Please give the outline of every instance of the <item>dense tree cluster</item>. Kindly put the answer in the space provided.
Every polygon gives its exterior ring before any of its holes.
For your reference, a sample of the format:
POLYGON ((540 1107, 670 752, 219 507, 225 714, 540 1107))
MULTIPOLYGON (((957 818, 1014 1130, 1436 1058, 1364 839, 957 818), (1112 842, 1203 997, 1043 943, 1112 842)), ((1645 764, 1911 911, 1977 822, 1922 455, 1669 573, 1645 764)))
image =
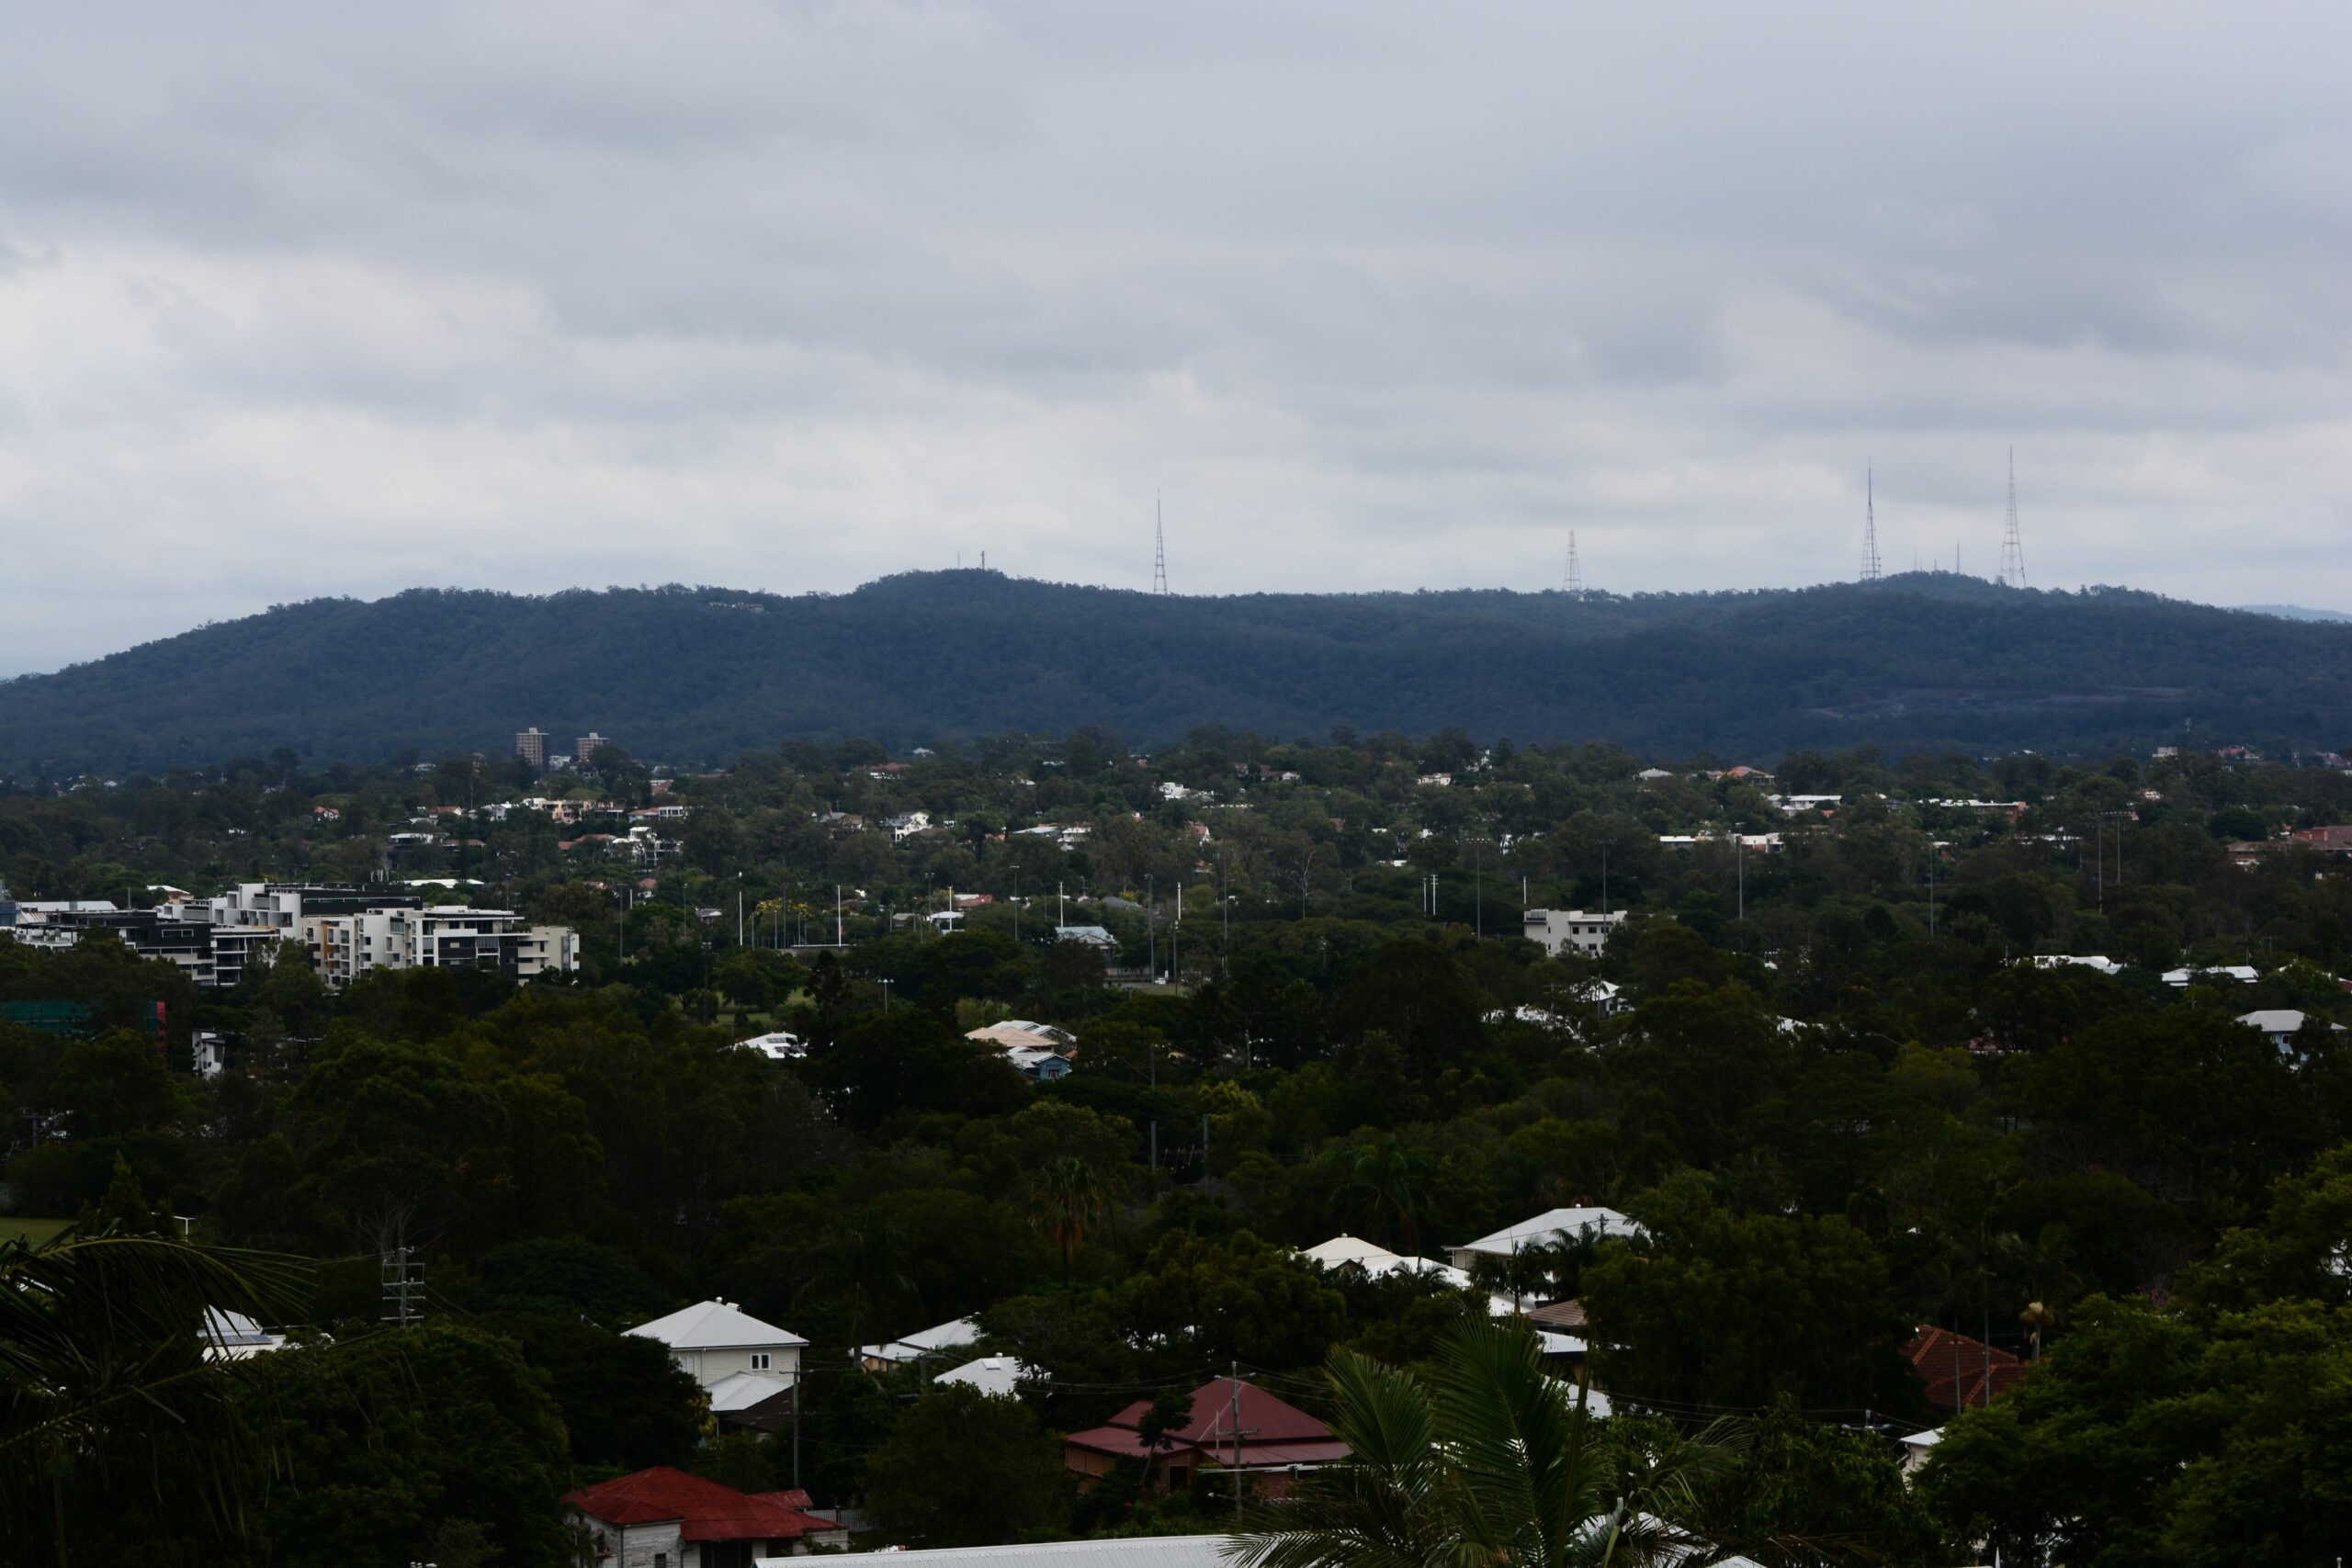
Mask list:
POLYGON ((1794 753, 1763 779, 1706 758, 1655 773, 1613 747, 1478 747, 1460 731, 1292 743, 1207 729, 1146 759, 1101 732, 1005 739, 890 764, 880 746, 787 744, 708 774, 657 773, 612 750, 589 773, 525 780, 475 761, 313 773, 290 755, 208 772, 0 796, 0 861, 19 897, 94 897, 164 883, 205 894, 240 877, 443 876, 470 898, 580 927, 582 970, 518 989, 494 975, 381 972, 332 995, 292 956, 214 996, 100 938, 59 953, 0 943, 0 1002, 73 1001, 88 1010, 73 1032, 0 1021, 9 1202, 22 1215, 179 1216, 201 1239, 311 1258, 296 1348, 256 1359, 241 1422, 301 1483, 267 1491, 242 1549, 280 1561, 561 1561, 553 1499, 570 1484, 657 1462, 869 1506, 894 1537, 922 1542, 1216 1523, 1204 1499, 1155 1497, 1129 1472, 1074 1498, 1052 1438, 1235 1365, 1309 1408, 1331 1408, 1319 1371, 1337 1351, 1424 1372, 1487 1299, 1424 1278, 1317 1271, 1294 1252, 1341 1231, 1430 1255, 1555 1205, 1610 1204, 1643 1222, 1642 1237, 1543 1249, 1490 1282, 1507 1292, 1586 1303, 1590 1375, 1634 1424, 1747 1423, 1746 1456, 1689 1494, 1690 1525, 1739 1539, 1851 1537, 1889 1562, 1939 1562, 1983 1540, 2065 1562, 2218 1561, 2233 1539, 2312 1553, 2347 1524, 2339 1475, 2352 1123, 2351 881, 2326 852, 2277 835, 2352 818, 2352 782, 2338 773, 2187 755, 2106 763, 1794 753), (812 1341, 797 1438, 710 1439, 692 1385, 623 1326, 717 1295, 812 1341), (1958 1419, 1916 1492, 1895 1478, 1890 1437, 1935 1420, 1899 1345, 1936 1323, 2041 1360, 2019 1393, 1958 1419), (854 1348, 964 1314, 1041 1377, 1010 1406, 860 1369, 854 1348), (642 865, 522 801, 680 805, 642 865), (1033 1083, 968 1031, 1013 1017, 1065 1027, 1080 1043, 1069 1077, 1033 1083), (1602 953, 1553 957, 1521 934, 1523 908, 1603 908, 1629 914, 1602 953), (424 1260, 424 1325, 385 1328, 379 1255, 405 1245, 424 1260), (476 811, 428 863, 402 862, 388 833, 447 805, 476 811), (187 1071, 191 1028, 232 1037, 220 1077, 187 1071), (2261 1007, 2307 1015, 2285 1050, 2237 1017, 2261 1007), (733 1047, 770 1028, 808 1043, 798 1061, 733 1047), (1107 927, 1109 952, 1056 937, 1062 923, 1107 927), (2252 982, 2165 969, 2249 964, 2252 982), (1768 794, 1839 796, 1786 812, 1768 794))

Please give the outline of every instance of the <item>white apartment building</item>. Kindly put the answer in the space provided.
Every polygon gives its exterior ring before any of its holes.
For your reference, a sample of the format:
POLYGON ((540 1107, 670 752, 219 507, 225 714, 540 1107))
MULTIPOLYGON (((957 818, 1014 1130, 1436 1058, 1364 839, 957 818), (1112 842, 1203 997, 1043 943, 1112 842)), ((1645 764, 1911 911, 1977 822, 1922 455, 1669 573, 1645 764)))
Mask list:
POLYGON ((1599 955, 1611 934, 1625 919, 1624 910, 1603 914, 1579 910, 1555 910, 1534 908, 1524 911, 1524 936, 1543 945, 1549 956, 1556 957, 1568 951, 1588 955, 1599 955))
POLYGON ((423 906, 416 894, 379 885, 320 886, 247 884, 208 902, 215 945, 244 946, 263 934, 303 946, 326 984, 340 989, 373 968, 502 968, 520 980, 577 967, 577 935, 569 927, 529 927, 518 912, 449 905, 423 906))

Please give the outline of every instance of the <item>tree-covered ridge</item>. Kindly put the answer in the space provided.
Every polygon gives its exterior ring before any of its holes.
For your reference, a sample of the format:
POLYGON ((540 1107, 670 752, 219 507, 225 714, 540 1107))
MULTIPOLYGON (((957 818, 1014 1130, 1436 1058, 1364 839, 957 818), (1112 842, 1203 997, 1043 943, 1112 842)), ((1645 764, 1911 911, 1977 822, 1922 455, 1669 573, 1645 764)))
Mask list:
POLYGON ((317 600, 204 628, 55 673, 0 683, 0 765, 13 773, 156 770, 290 745, 321 761, 378 761, 402 750, 506 751, 514 730, 537 723, 563 745, 593 728, 664 760, 719 759, 783 739, 874 735, 895 744, 1100 725, 1156 742, 1213 722, 1284 734, 1459 727, 1485 738, 1607 740, 1653 753, 1848 746, 2086 752, 2188 735, 2289 750, 2336 749, 2352 728, 2352 628, 2218 610, 2123 591, 2017 592, 1944 573, 1786 592, 1619 596, 1487 591, 1342 595, 1155 596, 958 570, 888 577, 845 595, 780 596, 722 589, 619 589, 537 596, 419 590, 379 601, 317 600))

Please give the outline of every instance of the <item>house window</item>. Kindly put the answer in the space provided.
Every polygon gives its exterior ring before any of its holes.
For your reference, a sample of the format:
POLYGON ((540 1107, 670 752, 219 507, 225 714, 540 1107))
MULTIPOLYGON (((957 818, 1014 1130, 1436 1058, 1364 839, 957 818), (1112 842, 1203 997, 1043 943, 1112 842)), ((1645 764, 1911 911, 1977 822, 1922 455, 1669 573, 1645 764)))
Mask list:
POLYGON ((751 1370, 757 1371, 768 1371, 770 1366, 770 1352, 752 1352, 750 1357, 751 1370))
POLYGON ((669 1568, 669 1558, 667 1552, 656 1552, 653 1557, 654 1568, 669 1568))

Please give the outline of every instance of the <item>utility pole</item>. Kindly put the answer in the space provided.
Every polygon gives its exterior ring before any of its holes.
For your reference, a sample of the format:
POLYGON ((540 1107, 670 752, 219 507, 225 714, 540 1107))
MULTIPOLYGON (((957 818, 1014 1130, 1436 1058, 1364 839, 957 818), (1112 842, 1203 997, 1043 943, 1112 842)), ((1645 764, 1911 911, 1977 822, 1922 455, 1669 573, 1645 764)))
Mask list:
POLYGON ((1601 870, 1601 890, 1602 914, 1605 919, 1610 911, 1608 879, 1608 844, 1604 841, 1600 846, 1601 870))
POLYGON ((1736 872, 1737 886, 1737 919, 1744 926, 1744 854, 1745 841, 1744 824, 1735 823, 1736 872))

